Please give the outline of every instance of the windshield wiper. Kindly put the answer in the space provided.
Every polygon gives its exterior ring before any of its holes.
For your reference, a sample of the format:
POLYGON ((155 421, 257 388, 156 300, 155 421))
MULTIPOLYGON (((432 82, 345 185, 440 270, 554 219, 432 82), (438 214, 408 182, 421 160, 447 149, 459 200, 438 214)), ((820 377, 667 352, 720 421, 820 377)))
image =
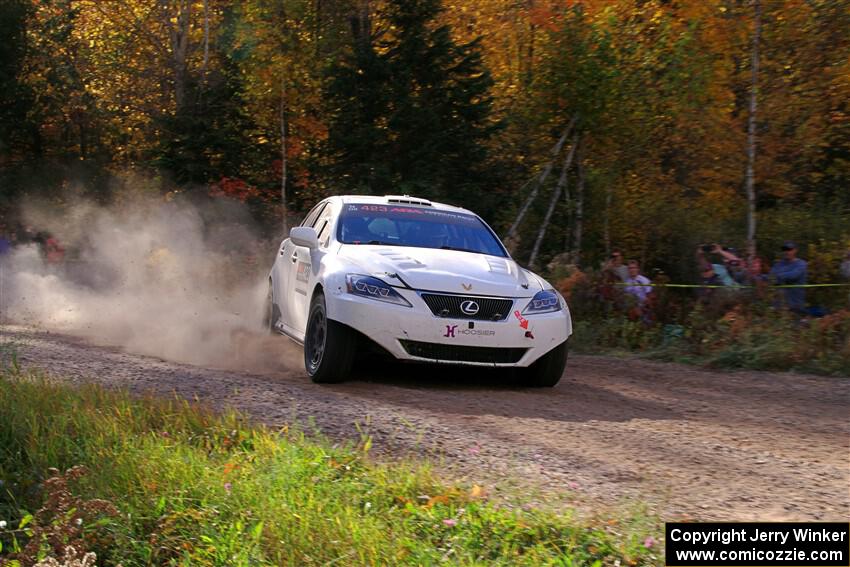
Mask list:
POLYGON ((398 246, 402 246, 400 244, 389 242, 378 240, 373 240, 366 242, 359 241, 351 242, 344 242, 344 244, 363 245, 377 245, 398 246))
POLYGON ((447 250, 460 251, 474 253, 479 254, 483 252, 476 250, 474 250, 460 247, 456 247, 445 245, 444 245, 439 248, 442 249, 447 250))

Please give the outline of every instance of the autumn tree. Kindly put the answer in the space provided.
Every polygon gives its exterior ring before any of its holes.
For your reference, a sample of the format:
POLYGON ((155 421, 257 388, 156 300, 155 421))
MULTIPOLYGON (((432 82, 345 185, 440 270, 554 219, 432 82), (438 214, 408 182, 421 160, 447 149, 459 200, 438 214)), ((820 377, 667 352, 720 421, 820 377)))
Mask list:
POLYGON ((315 176, 311 175, 311 166, 317 158, 317 149, 325 137, 321 100, 321 80, 324 63, 322 55, 326 49, 332 50, 340 23, 337 11, 346 2, 334 2, 330 6, 305 0, 250 0, 240 4, 236 11, 236 23, 228 56, 240 69, 244 84, 244 100, 257 126, 252 135, 252 142, 265 153, 268 159, 263 170, 256 172, 255 179, 269 187, 277 186, 276 202, 281 206, 293 205, 299 210, 319 197, 317 189, 313 187, 315 176))
POLYGON ((244 0, 0 0, 0 178, 4 215, 21 194, 38 188, 59 203, 71 189, 95 187, 104 198, 125 172, 149 178, 152 186, 204 194, 231 194, 251 202, 253 212, 280 232, 283 204, 298 212, 330 192, 410 192, 476 208, 504 235, 513 227, 518 260, 526 262, 534 255, 541 268, 562 252, 591 267, 614 245, 679 280, 694 278, 693 248, 703 241, 720 241, 743 248, 747 235, 747 138, 758 141, 752 177, 759 217, 759 253, 770 255, 781 241, 791 237, 801 244, 849 237, 850 190, 850 12, 837 0, 761 0, 757 116, 749 128, 754 8, 751 0, 670 1, 666 0, 491 0, 440 2, 436 0, 244 0))
MULTIPOLYGON (((658 3, 648 2, 639 10, 625 3, 595 12, 583 5, 554 10, 543 19, 546 38, 541 43, 540 62, 535 74, 531 112, 537 123, 523 117, 551 145, 569 122, 577 123, 562 151, 564 155, 556 160, 561 174, 548 177, 550 199, 541 200, 529 217, 519 256, 542 254, 544 258, 568 250, 574 260, 595 255, 615 244, 637 251, 650 251, 657 258, 675 254, 679 242, 669 236, 685 232, 679 223, 686 216, 669 214, 671 210, 693 209, 692 197, 712 187, 696 181, 680 142, 694 133, 686 118, 703 113, 702 121, 709 124, 717 116, 711 107, 708 87, 714 64, 710 56, 699 52, 696 27, 658 3), (544 227, 547 219, 553 224, 546 233, 544 227), (562 191, 564 200, 556 199, 562 191)), ((536 163, 550 163, 545 155, 539 156, 536 163)))
POLYGON ((30 147, 34 141, 32 137, 31 123, 21 117, 27 117, 33 101, 33 92, 22 80, 21 73, 26 52, 26 23, 30 6, 23 0, 1 0, 0 7, 4 15, 0 20, 0 34, 5 39, 0 45, 0 163, 6 164, 21 155, 20 146, 30 147))
POLYGON ((328 150, 333 160, 332 171, 348 188, 377 193, 407 193, 471 204, 486 196, 489 180, 484 168, 487 161, 486 143, 497 127, 491 119, 490 76, 482 61, 478 41, 458 45, 452 38, 450 27, 434 23, 442 8, 438 0, 416 0, 409 2, 390 2, 379 16, 384 25, 378 32, 361 25, 353 30, 349 51, 340 63, 331 67, 326 95, 330 105, 328 150))

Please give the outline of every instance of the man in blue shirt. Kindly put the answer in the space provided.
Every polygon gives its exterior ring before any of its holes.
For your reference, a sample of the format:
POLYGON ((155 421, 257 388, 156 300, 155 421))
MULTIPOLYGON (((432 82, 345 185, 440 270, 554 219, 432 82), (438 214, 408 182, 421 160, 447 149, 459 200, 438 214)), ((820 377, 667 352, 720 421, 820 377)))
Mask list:
MULTIPOLYGON (((807 282, 807 262, 797 257, 797 245, 793 242, 787 241, 782 244, 782 259, 774 263, 769 276, 779 285, 801 285, 807 282)), ((805 288, 786 288, 781 290, 784 301, 784 306, 795 312, 801 313, 805 312, 805 288)))

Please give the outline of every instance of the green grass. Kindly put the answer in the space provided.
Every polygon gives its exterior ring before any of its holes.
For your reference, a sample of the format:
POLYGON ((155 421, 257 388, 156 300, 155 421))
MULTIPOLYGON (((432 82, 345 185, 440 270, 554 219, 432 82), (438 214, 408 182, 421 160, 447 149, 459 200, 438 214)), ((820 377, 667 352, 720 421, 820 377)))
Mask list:
MULTIPOLYGON (((235 413, 219 415, 185 402, 137 398, 92 386, 76 388, 10 367, 0 373, 0 518, 9 525, 0 535, 6 559, 42 533, 85 543, 86 549, 97 553, 100 564, 149 565, 431 565, 441 563, 468 565, 638 565, 659 563, 657 544, 648 549, 644 544, 654 523, 644 518, 580 521, 548 511, 505 507, 476 496, 471 487, 443 486, 424 463, 378 464, 368 457, 369 440, 342 448, 287 428, 275 431, 252 425, 235 413), (45 479, 77 465, 85 466, 87 474, 65 474, 71 497, 55 498, 56 482, 45 479), (104 513, 92 499, 105 499, 117 508, 117 513, 104 513), (22 519, 30 524, 17 531, 22 519)), ((47 540, 30 545, 29 558, 50 553, 47 540)))

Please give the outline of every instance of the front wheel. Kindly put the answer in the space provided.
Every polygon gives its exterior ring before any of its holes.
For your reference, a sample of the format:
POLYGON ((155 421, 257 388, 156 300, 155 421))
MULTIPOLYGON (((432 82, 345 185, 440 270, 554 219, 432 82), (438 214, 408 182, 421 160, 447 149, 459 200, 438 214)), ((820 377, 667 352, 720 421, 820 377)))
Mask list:
POLYGON ((305 368, 312 381, 318 383, 334 383, 341 382, 347 378, 353 364, 356 342, 356 338, 351 330, 346 326, 327 318, 327 314, 324 295, 318 292, 311 303, 304 343, 304 352, 305 368))
POLYGON ((270 280, 264 311, 262 328, 271 335, 277 333, 277 325, 280 320, 280 311, 274 300, 272 284, 270 280))
POLYGON ((550 351, 527 368, 522 369, 523 384, 534 387, 553 387, 558 384, 564 372, 566 365, 568 353, 567 343, 566 341, 550 351))

